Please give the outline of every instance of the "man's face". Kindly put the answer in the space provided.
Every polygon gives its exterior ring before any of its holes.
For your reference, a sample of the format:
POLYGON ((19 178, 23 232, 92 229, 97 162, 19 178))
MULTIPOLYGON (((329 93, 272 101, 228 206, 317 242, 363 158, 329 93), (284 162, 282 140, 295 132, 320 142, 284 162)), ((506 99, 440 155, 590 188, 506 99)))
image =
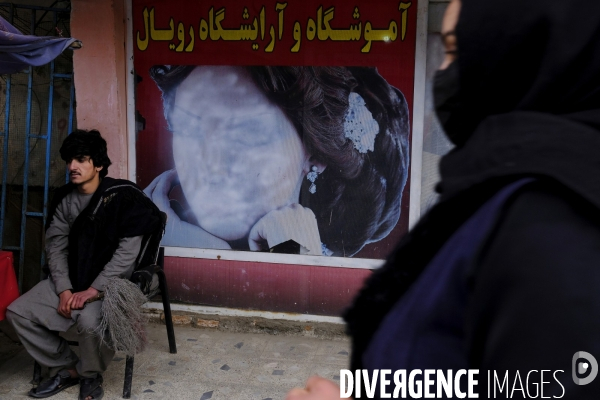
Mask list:
POLYGON ((103 167, 94 167, 92 159, 88 156, 77 156, 72 159, 67 163, 67 167, 69 172, 70 181, 74 184, 79 186, 99 179, 99 172, 103 167))

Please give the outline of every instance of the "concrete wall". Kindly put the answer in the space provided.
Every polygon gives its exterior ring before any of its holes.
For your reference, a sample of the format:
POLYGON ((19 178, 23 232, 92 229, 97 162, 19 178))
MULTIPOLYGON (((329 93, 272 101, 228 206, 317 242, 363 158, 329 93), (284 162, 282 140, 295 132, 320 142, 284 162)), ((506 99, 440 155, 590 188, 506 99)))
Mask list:
POLYGON ((77 108, 77 126, 81 129, 98 129, 108 142, 108 153, 113 163, 109 170, 110 177, 127 178, 127 156, 128 152, 126 98, 125 9, 123 0, 72 0, 71 22, 72 36, 83 42, 83 48, 74 53, 74 70, 77 108))

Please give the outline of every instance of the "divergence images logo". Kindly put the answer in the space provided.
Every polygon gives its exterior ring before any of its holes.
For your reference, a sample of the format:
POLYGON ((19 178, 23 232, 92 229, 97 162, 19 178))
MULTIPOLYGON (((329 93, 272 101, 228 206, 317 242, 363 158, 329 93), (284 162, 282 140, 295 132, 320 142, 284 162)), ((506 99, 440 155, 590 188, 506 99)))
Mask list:
POLYGON ((574 354, 572 360, 572 377, 575 384, 580 385, 586 385, 592 382, 596 377, 598 373, 598 364, 596 360, 590 353, 583 351, 579 351, 574 354), (586 374, 589 373, 588 377, 582 378, 578 377, 586 374))

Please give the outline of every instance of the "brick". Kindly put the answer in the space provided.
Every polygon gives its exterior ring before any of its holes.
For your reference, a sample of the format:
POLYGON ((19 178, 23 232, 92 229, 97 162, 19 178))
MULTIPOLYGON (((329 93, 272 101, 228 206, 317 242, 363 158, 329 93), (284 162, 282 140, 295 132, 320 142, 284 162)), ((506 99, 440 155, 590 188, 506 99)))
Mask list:
MULTIPOLYGON (((192 318, 191 316, 183 315, 172 315, 172 320, 174 325, 190 325, 192 322, 192 318)), ((161 313, 161 321, 165 322, 165 318, 164 313, 161 313)))
POLYGON ((195 326, 197 327, 208 328, 218 328, 219 326, 219 321, 213 320, 206 320, 197 318, 195 322, 195 326))

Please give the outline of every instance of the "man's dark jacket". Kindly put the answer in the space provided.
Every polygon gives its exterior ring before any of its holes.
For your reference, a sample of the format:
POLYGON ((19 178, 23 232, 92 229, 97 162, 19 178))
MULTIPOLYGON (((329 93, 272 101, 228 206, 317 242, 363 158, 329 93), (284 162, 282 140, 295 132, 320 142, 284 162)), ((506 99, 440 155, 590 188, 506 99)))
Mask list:
MULTIPOLYGON (((162 230, 162 221, 160 211, 148 197, 133 183, 127 180, 104 177, 88 205, 78 216, 72 226, 69 234, 68 261, 70 280, 74 291, 87 290, 113 256, 119 245, 120 239, 138 236, 144 236, 141 249, 145 251, 148 241, 162 230)), ((66 195, 77 188, 74 184, 68 183, 56 191, 50 207, 46 226, 47 230, 53 218, 57 207, 66 195)), ((136 262, 136 270, 140 261, 140 254, 136 262)))

